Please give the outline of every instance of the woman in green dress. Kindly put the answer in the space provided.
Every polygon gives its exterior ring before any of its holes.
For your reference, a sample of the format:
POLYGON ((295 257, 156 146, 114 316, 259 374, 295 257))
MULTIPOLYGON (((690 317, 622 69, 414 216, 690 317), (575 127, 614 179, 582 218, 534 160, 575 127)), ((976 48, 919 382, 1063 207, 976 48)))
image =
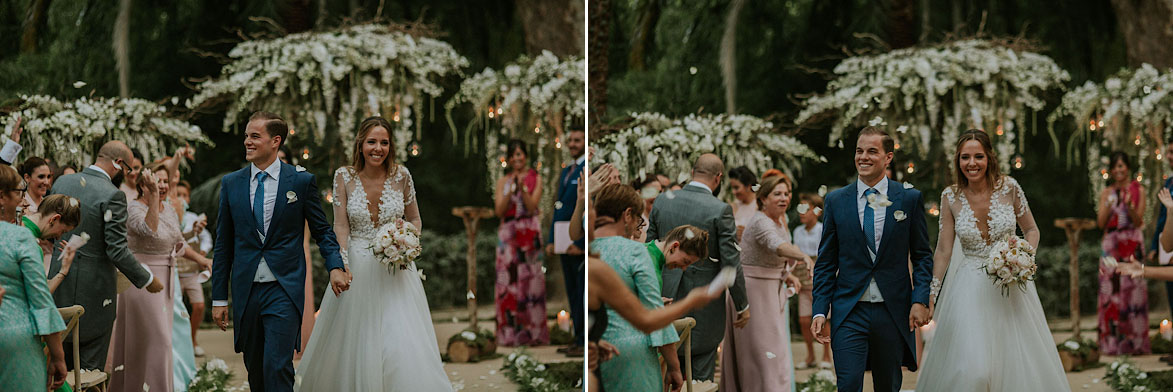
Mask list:
MULTIPOLYGON (((600 223, 594 230, 595 237, 589 247, 620 276, 623 282, 640 300, 647 309, 657 309, 663 306, 659 281, 645 244, 628 239, 646 223, 641 216, 644 208, 643 201, 634 189, 627 185, 614 184, 603 187, 595 195, 594 206, 597 216, 596 221, 600 223)), ((673 390, 677 390, 684 383, 674 344, 679 341, 679 336, 671 325, 647 335, 623 318, 612 309, 608 308, 606 329, 601 338, 615 346, 619 352, 618 356, 599 365, 599 374, 605 391, 663 391, 665 381, 669 382, 673 390), (661 378, 658 352, 663 355, 667 368, 667 374, 661 378)))
MULTIPOLYGON (((5 222, 0 222, 0 283, 5 289, 5 299, 0 305, 0 385, 6 390, 29 391, 55 389, 63 384, 67 375, 60 333, 65 329, 65 325, 48 290, 41 251, 36 238, 24 227, 5 222), (45 358, 43 342, 48 344, 49 358, 45 358)), ((0 218, 15 218, 16 209, 23 201, 24 186, 16 170, 7 165, 0 165, 0 218)))

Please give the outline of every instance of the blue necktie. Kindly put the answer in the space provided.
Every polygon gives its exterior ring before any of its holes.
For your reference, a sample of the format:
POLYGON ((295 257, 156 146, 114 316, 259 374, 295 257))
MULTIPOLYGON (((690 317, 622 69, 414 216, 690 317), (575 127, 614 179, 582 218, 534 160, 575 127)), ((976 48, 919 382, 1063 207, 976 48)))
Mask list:
POLYGON ((875 245, 875 212, 871 205, 867 199, 871 195, 880 193, 872 187, 864 191, 865 203, 863 222, 863 229, 868 247, 873 253, 878 255, 875 245))
POLYGON ((256 176, 258 184, 254 193, 253 204, 253 214, 256 221, 258 231, 264 234, 264 209, 265 189, 264 182, 267 177, 267 173, 261 170, 256 176))

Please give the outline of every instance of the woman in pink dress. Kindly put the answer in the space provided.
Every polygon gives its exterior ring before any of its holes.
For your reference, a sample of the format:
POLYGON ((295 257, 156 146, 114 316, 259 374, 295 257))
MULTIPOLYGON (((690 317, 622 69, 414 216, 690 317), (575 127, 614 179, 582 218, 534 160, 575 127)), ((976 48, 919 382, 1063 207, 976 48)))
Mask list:
MULTIPOLYGON (((1099 344, 1102 352, 1107 355, 1125 355, 1148 354, 1150 350, 1146 281, 1115 273, 1113 267, 1101 265, 1099 277, 1100 290, 1098 296, 1099 344)), ((1105 256, 1112 256, 1119 260, 1127 260, 1130 255, 1142 260, 1143 242, 1143 216, 1145 209, 1145 190, 1132 176, 1133 166, 1124 152, 1117 152, 1111 155, 1110 163, 1112 183, 1101 192, 1097 214, 1097 223, 1104 232, 1102 245, 1105 256)))
POLYGON ((162 291, 154 293, 143 290, 127 290, 117 296, 117 309, 106 370, 110 377, 110 391, 135 391, 142 390, 175 391, 173 380, 172 335, 174 303, 176 299, 171 277, 176 266, 176 257, 181 255, 209 269, 212 262, 192 248, 187 247, 177 215, 171 205, 162 200, 167 193, 168 170, 162 164, 153 164, 144 169, 136 185, 138 197, 128 202, 127 245, 141 264, 145 265, 164 286, 162 291))
POLYGON ((549 342, 546 314, 545 278, 542 268, 539 228, 540 210, 538 206, 542 193, 540 177, 536 171, 528 166, 528 155, 524 142, 514 139, 507 146, 509 173, 496 182, 495 210, 501 221, 498 231, 499 241, 496 253, 496 281, 495 296, 497 327, 497 343, 503 346, 543 345, 549 342))
POLYGON ((788 177, 782 175, 763 179, 755 195, 758 210, 747 223, 740 242, 741 260, 748 302, 754 313, 745 328, 735 328, 732 322, 736 317, 732 303, 728 298, 725 337, 722 345, 720 386, 722 391, 793 391, 795 387, 794 367, 791 354, 787 298, 795 294, 801 287, 800 279, 791 273, 796 259, 811 265, 810 258, 791 242, 785 215, 789 206, 792 186, 788 177))

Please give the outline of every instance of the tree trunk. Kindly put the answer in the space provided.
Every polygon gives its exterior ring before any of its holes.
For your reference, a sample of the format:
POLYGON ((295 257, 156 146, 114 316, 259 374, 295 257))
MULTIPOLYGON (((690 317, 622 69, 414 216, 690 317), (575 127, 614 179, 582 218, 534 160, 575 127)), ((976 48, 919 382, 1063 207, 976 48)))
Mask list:
MULTIPOLYGON (((661 11, 659 0, 645 0, 639 4, 638 12, 639 18, 635 30, 631 39, 631 48, 628 55, 628 69, 638 71, 646 70, 646 54, 652 42, 654 42, 655 30, 661 11)), ((592 16, 596 10, 592 9, 592 16)))
POLYGON ((725 87, 726 113, 732 114, 736 114, 736 91, 737 87, 736 72, 736 32, 738 24, 738 17, 745 4, 746 0, 733 0, 730 5, 719 50, 720 64, 723 82, 725 87))
POLYGON ((113 34, 113 42, 112 42, 119 79, 119 93, 121 98, 127 98, 130 96, 129 89, 129 77, 130 71, 129 52, 129 33, 130 13, 132 5, 132 0, 121 0, 119 6, 119 12, 116 19, 113 34))
POLYGON ((544 50, 548 50, 560 57, 572 55, 582 56, 584 39, 584 10, 581 1, 567 0, 519 0, 516 4, 525 34, 526 52, 532 54, 539 54, 544 50))
POLYGON ((612 0, 590 0, 590 32, 588 74, 589 97, 588 114, 592 128, 597 129, 605 117, 607 98, 608 56, 609 43, 612 18, 612 0))
POLYGON ((37 0, 30 4, 24 23, 24 26, 21 38, 20 49, 20 53, 33 53, 37 51, 39 34, 42 28, 46 28, 47 16, 47 10, 51 0, 37 0))
POLYGON ((1148 63, 1159 69, 1173 67, 1173 7, 1173 2, 1166 0, 1112 0, 1111 3, 1115 11, 1117 23, 1124 37, 1130 66, 1138 66, 1143 63, 1148 63))

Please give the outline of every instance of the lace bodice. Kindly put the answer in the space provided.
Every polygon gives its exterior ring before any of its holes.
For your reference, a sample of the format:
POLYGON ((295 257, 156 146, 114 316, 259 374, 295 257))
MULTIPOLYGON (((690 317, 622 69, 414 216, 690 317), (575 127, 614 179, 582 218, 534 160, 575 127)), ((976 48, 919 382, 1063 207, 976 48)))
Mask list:
POLYGON ((352 167, 343 167, 336 170, 333 187, 335 196, 333 202, 335 213, 335 230, 339 231, 341 224, 340 218, 345 217, 347 223, 345 232, 351 237, 369 239, 374 237, 376 229, 400 217, 410 220, 418 217, 418 211, 415 207, 415 188, 411 175, 407 168, 398 164, 396 171, 385 180, 379 194, 376 220, 372 215, 367 191, 352 167))
MULTIPOLYGON (((984 259, 989 256, 990 249, 994 244, 1016 234, 1016 230, 1019 220, 1029 216, 1029 207, 1023 192, 1017 181, 1010 177, 1004 177, 991 195, 988 216, 985 221, 987 230, 984 235, 974 210, 964 192, 954 186, 946 188, 942 193, 941 201, 948 204, 947 211, 943 211, 941 222, 941 233, 946 233, 946 225, 951 224, 962 245, 962 251, 967 258, 977 258, 984 259)), ((1033 227, 1033 217, 1029 222, 1033 227)), ((952 244, 952 237, 948 240, 952 244)), ((1024 226, 1024 230, 1030 229, 1024 226)))

